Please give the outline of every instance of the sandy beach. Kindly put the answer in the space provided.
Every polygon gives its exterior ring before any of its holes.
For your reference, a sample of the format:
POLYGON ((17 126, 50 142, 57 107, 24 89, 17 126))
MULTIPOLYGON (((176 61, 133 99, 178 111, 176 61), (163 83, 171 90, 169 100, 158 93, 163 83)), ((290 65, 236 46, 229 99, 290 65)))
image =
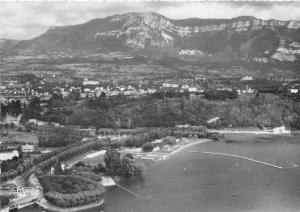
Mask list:
POLYGON ((162 147, 154 151, 150 152, 143 152, 141 148, 131 149, 124 149, 119 151, 123 154, 129 153, 133 154, 134 157, 138 159, 152 160, 156 161, 157 160, 165 160, 167 159, 174 154, 175 154, 191 146, 202 143, 210 141, 210 139, 199 139, 192 138, 188 139, 183 139, 179 141, 174 145, 165 145, 162 147))

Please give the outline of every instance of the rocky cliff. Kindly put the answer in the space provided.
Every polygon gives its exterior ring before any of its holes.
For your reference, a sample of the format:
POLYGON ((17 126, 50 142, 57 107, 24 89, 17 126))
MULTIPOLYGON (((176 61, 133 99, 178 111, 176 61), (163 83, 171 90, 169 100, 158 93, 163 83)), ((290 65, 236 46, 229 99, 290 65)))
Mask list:
POLYGON ((246 16, 229 19, 196 19, 172 20, 155 13, 127 13, 129 14, 116 15, 101 19, 95 19, 83 24, 77 25, 58 27, 52 27, 42 35, 30 40, 14 42, 9 45, 2 44, 0 46, 4 52, 12 54, 34 54, 64 52, 67 54, 74 54, 99 53, 115 51, 119 51, 129 54, 144 54, 151 57, 158 57, 167 55, 187 59, 191 57, 194 59, 218 59, 231 60, 242 59, 251 60, 255 58, 265 58, 267 62, 272 60, 285 61, 294 61, 299 60, 300 26, 300 21, 263 20, 252 17, 246 16))

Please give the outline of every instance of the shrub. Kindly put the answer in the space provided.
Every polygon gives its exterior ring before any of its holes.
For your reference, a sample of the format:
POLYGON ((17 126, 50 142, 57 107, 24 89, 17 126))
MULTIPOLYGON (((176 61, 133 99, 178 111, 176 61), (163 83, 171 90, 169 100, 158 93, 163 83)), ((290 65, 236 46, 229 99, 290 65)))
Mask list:
POLYGON ((154 147, 152 143, 149 142, 145 143, 142 147, 143 151, 146 152, 151 152, 152 151, 154 147))
POLYGON ((172 145, 176 144, 176 140, 173 138, 168 137, 163 140, 163 144, 172 145))

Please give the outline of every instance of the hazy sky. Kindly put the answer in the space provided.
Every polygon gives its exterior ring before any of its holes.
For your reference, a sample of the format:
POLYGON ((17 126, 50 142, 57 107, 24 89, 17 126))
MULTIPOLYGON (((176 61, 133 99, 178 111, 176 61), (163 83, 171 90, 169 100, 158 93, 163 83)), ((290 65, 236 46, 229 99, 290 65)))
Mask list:
POLYGON ((46 31, 51 26, 58 26, 83 23, 91 19, 105 17, 110 15, 119 14, 130 12, 156 12, 173 19, 178 19, 194 17, 201 18, 232 18, 237 16, 248 15, 264 19, 293 20, 300 20, 300 1, 296 2, 177 2, 171 1, 157 2, 138 2, 134 1, 128 2, 109 2, 104 2, 0 2, 0 38, 23 39, 29 39, 39 35, 46 31))

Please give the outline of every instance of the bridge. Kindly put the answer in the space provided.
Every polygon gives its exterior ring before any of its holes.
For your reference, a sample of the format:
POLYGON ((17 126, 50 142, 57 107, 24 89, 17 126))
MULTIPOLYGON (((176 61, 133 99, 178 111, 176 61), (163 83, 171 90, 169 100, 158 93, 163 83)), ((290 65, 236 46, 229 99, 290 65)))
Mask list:
POLYGON ((34 187, 26 187, 18 186, 17 188, 13 190, 13 195, 14 193, 15 198, 11 199, 9 206, 9 208, 10 210, 15 209, 20 209, 36 203, 41 197, 42 193, 40 188, 34 187))

